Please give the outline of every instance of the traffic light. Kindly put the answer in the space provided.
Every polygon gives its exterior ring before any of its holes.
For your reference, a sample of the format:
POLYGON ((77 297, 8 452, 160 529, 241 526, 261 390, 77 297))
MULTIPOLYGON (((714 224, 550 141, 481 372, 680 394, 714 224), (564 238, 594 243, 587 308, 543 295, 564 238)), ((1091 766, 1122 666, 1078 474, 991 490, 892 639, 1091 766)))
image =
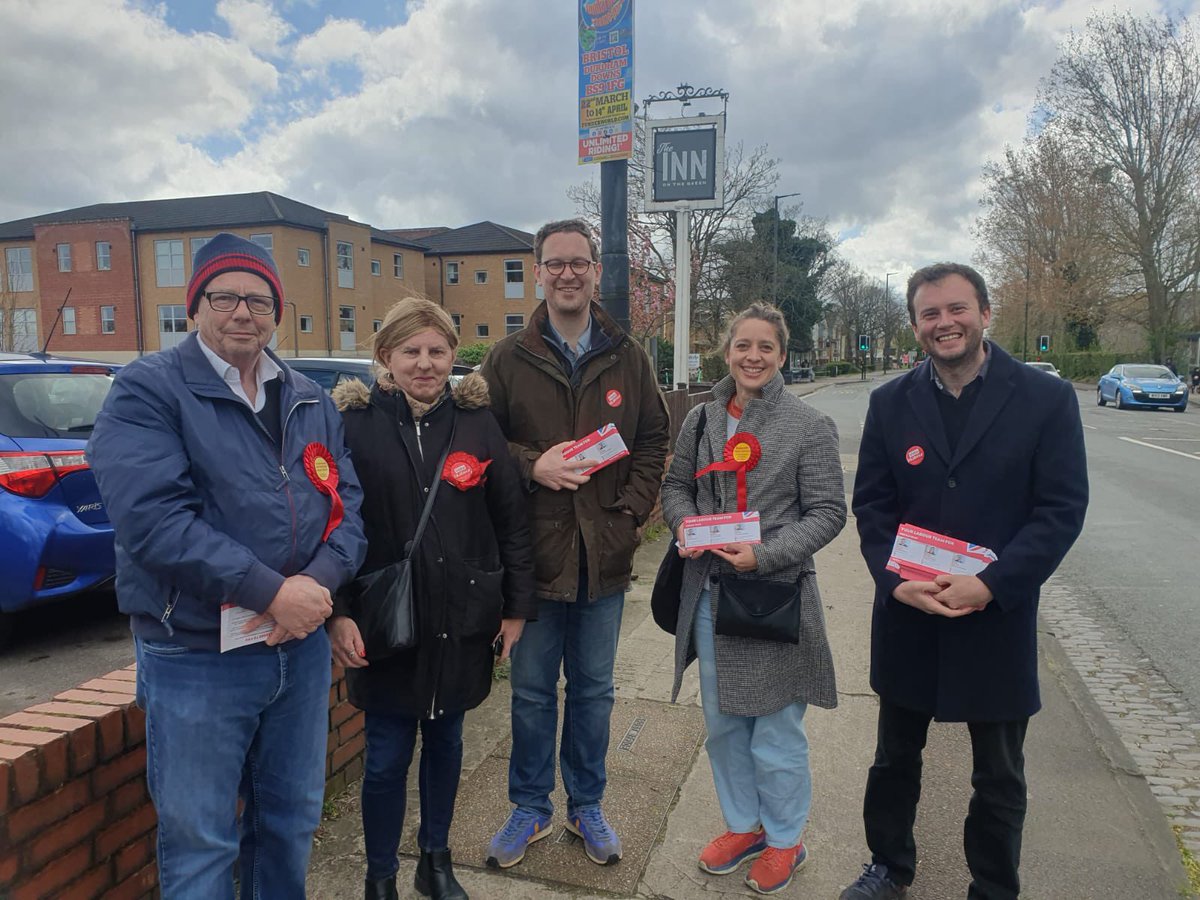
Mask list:
POLYGON ((859 351, 864 353, 870 351, 870 344, 868 334, 859 334, 859 351))
POLYGON ((1041 335, 1039 338, 1039 352, 1045 353, 1050 351, 1050 335, 1041 335))

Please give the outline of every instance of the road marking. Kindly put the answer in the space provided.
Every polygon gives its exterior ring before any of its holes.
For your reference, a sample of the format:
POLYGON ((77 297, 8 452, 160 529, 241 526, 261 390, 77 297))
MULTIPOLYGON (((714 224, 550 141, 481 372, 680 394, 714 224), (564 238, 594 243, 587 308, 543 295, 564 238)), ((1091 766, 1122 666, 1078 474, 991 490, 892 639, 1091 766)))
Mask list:
POLYGON ((1162 447, 1121 435, 1120 440, 1169 453, 1177 455, 1182 457, 1200 461, 1200 455, 1187 453, 1170 448, 1162 447))
POLYGON ((1082 427, 1086 429, 1097 430, 1099 430, 1097 426, 1089 425, 1083 422, 1082 427))

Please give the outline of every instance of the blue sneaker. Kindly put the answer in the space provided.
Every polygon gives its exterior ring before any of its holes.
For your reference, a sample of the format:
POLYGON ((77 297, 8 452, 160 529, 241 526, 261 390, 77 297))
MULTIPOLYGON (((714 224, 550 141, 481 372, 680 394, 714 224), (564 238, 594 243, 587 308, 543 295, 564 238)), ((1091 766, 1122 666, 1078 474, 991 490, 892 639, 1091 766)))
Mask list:
POLYGON ((599 805, 595 805, 577 809, 569 812, 566 829, 583 839, 585 852, 589 859, 598 865, 608 865, 620 860, 623 852, 620 840, 605 817, 599 805))
POLYGON ((529 845, 551 834, 550 825, 551 817, 527 808, 515 807, 503 827, 495 834, 490 843, 486 860, 486 865, 492 868, 509 868, 522 861, 529 845))

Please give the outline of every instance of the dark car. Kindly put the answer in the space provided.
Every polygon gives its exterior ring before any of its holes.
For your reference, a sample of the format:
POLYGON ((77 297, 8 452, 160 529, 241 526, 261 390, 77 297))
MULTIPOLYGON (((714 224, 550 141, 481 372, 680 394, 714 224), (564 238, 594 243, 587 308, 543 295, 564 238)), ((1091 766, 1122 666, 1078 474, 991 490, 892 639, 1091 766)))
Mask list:
POLYGON ((0 644, 8 636, 14 612, 45 602, 74 595, 112 580, 114 573, 114 544, 112 528, 83 450, 119 366, 107 363, 57 358, 41 354, 0 354, 0 601, 0 644))
POLYGON ((1183 413, 1189 404, 1187 386, 1165 366, 1153 364, 1118 364, 1099 379, 1097 390, 1097 404, 1104 407, 1110 400, 1119 409, 1144 407, 1157 408, 1168 408, 1183 413))
MULTIPOLYGON (((310 357, 291 358, 287 357, 282 360, 292 368, 302 373, 330 392, 339 384, 352 379, 360 380, 369 387, 375 383, 376 366, 373 360, 360 358, 310 357)), ((471 366, 455 363, 452 367, 450 381, 453 386, 464 376, 474 370, 471 366)))

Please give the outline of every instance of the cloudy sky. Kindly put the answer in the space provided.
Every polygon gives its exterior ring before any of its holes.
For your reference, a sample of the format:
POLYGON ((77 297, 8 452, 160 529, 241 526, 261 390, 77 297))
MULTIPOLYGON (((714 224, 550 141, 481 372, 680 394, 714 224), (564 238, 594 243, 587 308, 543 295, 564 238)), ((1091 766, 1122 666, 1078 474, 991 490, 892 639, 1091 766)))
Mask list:
MULTIPOLYGON (((533 231, 545 219, 573 213, 566 188, 598 177, 598 166, 576 166, 577 52, 576 0, 172 0, 0 0, 0 221, 97 202, 268 189, 384 228, 468 224, 485 218, 533 231)), ((843 253, 868 272, 905 271, 935 259, 971 256, 969 227, 978 207, 981 165, 1024 137, 1039 78, 1050 70, 1061 38, 1094 10, 1117 8, 1079 0, 636 0, 636 98, 687 83, 729 91, 728 141, 767 147, 780 164, 779 193, 801 192, 805 213, 826 219, 843 240, 843 253)), ((1118 8, 1195 17, 1196 0, 1129 0, 1118 8)), ((676 114, 672 104, 655 104, 654 115, 676 114)))

